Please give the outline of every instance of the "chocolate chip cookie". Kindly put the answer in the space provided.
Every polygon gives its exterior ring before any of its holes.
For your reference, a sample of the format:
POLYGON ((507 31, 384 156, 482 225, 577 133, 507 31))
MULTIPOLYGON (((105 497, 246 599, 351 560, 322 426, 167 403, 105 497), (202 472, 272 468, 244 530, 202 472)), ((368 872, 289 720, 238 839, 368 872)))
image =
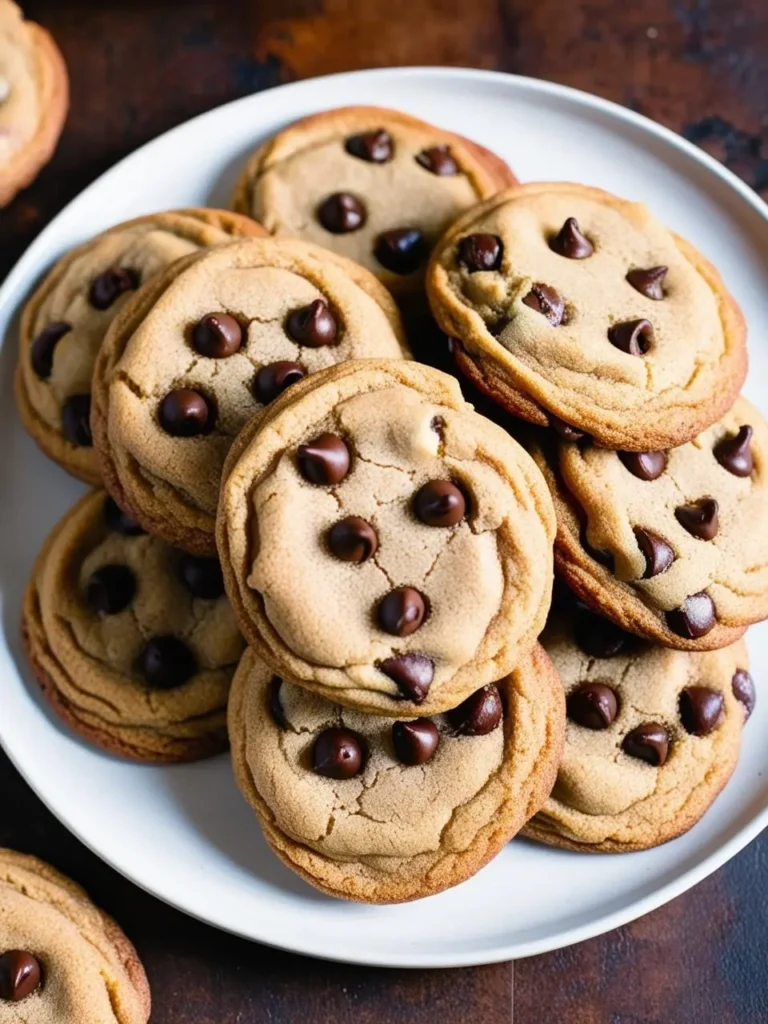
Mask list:
POLYGON ((53 531, 41 554, 23 601, 23 633, 35 674, 52 706, 75 731, 110 751, 141 761, 165 763, 198 759, 226 749, 226 707, 230 682, 244 645, 225 595, 220 567, 217 559, 196 557, 174 549, 143 532, 102 490, 85 496, 53 531))
POLYGON ((534 423, 587 434, 608 447, 630 451, 660 450, 690 441, 724 414, 734 401, 747 372, 744 319, 715 269, 689 244, 655 221, 643 205, 628 202, 596 189, 561 182, 511 188, 467 212, 445 233, 435 250, 426 276, 431 308, 444 331, 454 339, 458 367, 509 411, 534 423))
POLYGON ((553 513, 545 482, 525 451, 499 427, 475 413, 462 397, 456 379, 415 362, 370 360, 345 363, 300 382, 241 432, 226 464, 216 533, 228 594, 246 638, 277 673, 357 710, 400 718, 439 713, 456 706, 479 687, 506 675, 533 643, 544 623, 551 593, 553 513))
POLYGON ((741 641, 716 652, 691 653, 656 647, 627 634, 578 603, 555 614, 541 640, 559 673, 566 695, 567 718, 566 745, 555 788, 540 813, 529 823, 525 834, 552 845, 592 852, 623 852, 657 846, 687 831, 701 818, 731 776, 739 756, 742 729, 754 706, 755 694, 745 646, 741 641))
POLYGON ((40 26, 24 19, 22 12, 12 0, 0 0, 0 207, 7 205, 20 190, 31 184, 43 166, 50 160, 59 138, 68 108, 69 86, 66 66, 59 50, 50 34, 40 26))
POLYGON ((313 885, 334 896, 371 903, 402 902, 434 894, 468 878, 493 858, 542 804, 551 790, 562 749, 564 725, 563 690, 544 651, 537 645, 524 655, 513 674, 472 694, 457 709, 444 716, 394 720, 342 708, 294 684, 283 682, 249 649, 243 658, 234 680, 228 721, 236 780, 249 804, 256 812, 271 847, 286 864, 313 885))
POLYGON ((328 247, 368 268, 398 297, 420 291, 430 250, 444 230, 468 207, 517 181, 501 159, 471 141, 392 109, 352 106, 320 113, 295 122, 264 144, 251 156, 237 187, 234 208, 259 219, 273 234, 298 236, 328 247))
POLYGON ((16 375, 16 400, 24 425, 46 454, 83 481, 98 485, 100 476, 90 430, 91 382, 96 356, 108 328, 138 288, 180 257, 237 237, 264 234, 263 229, 248 218, 223 211, 199 209, 155 214, 120 224, 68 253, 58 262, 26 306, 22 318, 19 360, 16 375))
POLYGON ((750 624, 768 617, 768 535, 762 525, 768 520, 768 423, 746 399, 740 397, 730 411, 693 441, 676 449, 636 453, 610 451, 584 440, 542 439, 531 449, 550 486, 559 522, 555 557, 558 570, 584 600, 627 629, 667 646, 690 650, 714 649, 734 643, 750 624))
POLYGON ((94 906, 80 886, 37 858, 0 848, 0 1023, 14 1024, 147 1024, 150 1014, 150 991, 145 971, 132 944, 111 918, 94 906))
POLYGON ((356 357, 402 358, 409 355, 396 306, 386 289, 363 268, 307 242, 267 238, 240 242, 183 259, 147 285, 114 323, 100 351, 93 378, 94 402, 92 424, 105 484, 118 502, 148 530, 193 553, 215 554, 214 529, 222 465, 233 440, 247 420, 310 372, 356 357))

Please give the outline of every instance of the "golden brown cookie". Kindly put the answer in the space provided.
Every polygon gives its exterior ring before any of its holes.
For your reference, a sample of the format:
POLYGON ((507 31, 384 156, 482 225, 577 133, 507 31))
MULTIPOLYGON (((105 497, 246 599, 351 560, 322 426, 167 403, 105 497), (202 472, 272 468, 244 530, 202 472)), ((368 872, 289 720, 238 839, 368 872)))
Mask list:
POLYGON ((563 690, 548 658, 538 644, 523 657, 513 674, 472 694, 466 702, 449 715, 404 722, 344 709, 294 684, 280 682, 250 648, 244 655, 233 684, 229 721, 236 781, 256 813, 271 847, 286 864, 313 885, 334 896, 370 903, 396 903, 428 896, 464 881, 492 859, 542 804, 551 790, 562 750, 564 721, 563 690))
POLYGON ((730 777, 739 757, 742 728, 754 705, 755 692, 743 641, 716 652, 691 653, 656 647, 627 634, 583 606, 572 603, 555 613, 541 640, 561 678, 567 701, 566 747, 552 795, 526 829, 526 835, 553 845, 590 852, 623 852, 657 846, 687 831, 702 817, 730 777))
POLYGON ((510 189, 468 211, 447 231, 435 249, 426 277, 430 303, 441 328, 456 341, 458 366, 510 412, 539 425, 559 425, 587 434, 605 446, 632 451, 669 448, 689 441, 725 413, 736 398, 747 371, 744 319, 715 269, 692 246, 655 221, 644 205, 624 201, 597 189, 566 183, 534 183, 510 189))
POLYGON ((327 247, 370 269, 398 297, 420 292, 429 251, 445 229, 468 207, 517 181, 507 165, 496 155, 465 138, 438 128, 404 113, 380 107, 350 106, 314 114, 290 125, 260 147, 250 158, 237 186, 234 208, 261 220, 272 234, 297 236, 327 247))
POLYGON ((216 537, 230 600, 248 641, 274 670, 333 701, 367 712, 397 718, 439 713, 456 706, 479 687, 507 675, 534 642, 544 623, 551 593, 554 518, 546 485, 529 456, 504 430, 480 416, 463 400, 456 379, 415 362, 370 360, 345 363, 300 382, 241 432, 225 465, 216 537))
POLYGON ((25 427, 47 455, 85 482, 98 485, 101 478, 93 447, 89 421, 91 382, 95 359, 107 329, 137 288, 183 256, 243 236, 264 235, 263 229, 250 219, 224 211, 197 209, 154 214, 117 225, 66 254, 53 268, 25 307, 22 318, 19 361, 17 366, 15 388, 18 408, 25 427))
POLYGON ((226 706, 231 679, 244 645, 225 595, 218 560, 187 555, 144 533, 102 490, 85 496, 59 523, 44 546, 23 601, 23 633, 35 674, 52 706, 76 732, 110 751, 138 761, 165 763, 195 760, 226 749, 226 706))
POLYGON ((550 486, 559 522, 555 556, 557 570, 583 599, 628 630, 662 644, 686 650, 705 650, 726 646, 738 639, 749 625, 768 617, 768 535, 761 525, 768 520, 768 423, 746 399, 740 397, 730 411, 691 443, 666 451, 627 453, 601 448, 585 440, 576 443, 541 435, 531 449, 550 486))
POLYGON ((233 440, 248 419, 308 373, 353 358, 409 356, 398 311, 389 293, 370 273, 347 260, 311 244, 295 240, 266 238, 245 241, 185 258, 143 287, 114 323, 100 351, 94 374, 92 427, 106 488, 145 528, 172 543, 198 554, 215 554, 214 530, 222 465, 233 440))
POLYGON ((148 1024, 151 1000, 148 980, 137 953, 118 925, 92 904, 85 892, 76 884, 37 858, 4 849, 0 850, 0 1024, 148 1024))
POLYGON ((25 21, 21 9, 11 0, 0 0, 0 207, 7 205, 20 190, 31 184, 41 169, 50 159, 60 136, 68 108, 69 88, 67 69, 60 51, 47 31, 33 22, 25 21))

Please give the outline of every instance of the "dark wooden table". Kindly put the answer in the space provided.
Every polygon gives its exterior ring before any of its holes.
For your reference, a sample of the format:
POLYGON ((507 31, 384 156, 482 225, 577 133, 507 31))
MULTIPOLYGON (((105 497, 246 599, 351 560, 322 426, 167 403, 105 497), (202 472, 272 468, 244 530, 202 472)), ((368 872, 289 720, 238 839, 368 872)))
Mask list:
MULTIPOLYGON (((294 79, 347 69, 404 64, 444 64, 493 68, 546 78, 594 92, 645 113, 708 149, 768 199, 768 3, 764 0, 313 0, 129 0, 27 0, 27 14, 53 30, 68 61, 72 82, 72 111, 57 155, 35 185, 0 215, 0 278, 35 235, 66 202, 119 158, 173 125, 223 102, 294 79)), ((709 880, 646 919, 574 948, 512 964, 438 972, 363 969, 310 961, 237 940, 189 919, 141 892, 98 861, 56 822, 0 754, 0 843, 40 855, 79 881, 121 922, 144 958, 153 988, 155 1024, 604 1024, 765 1024, 768 1020, 766 904, 768 835, 763 836, 709 880)))

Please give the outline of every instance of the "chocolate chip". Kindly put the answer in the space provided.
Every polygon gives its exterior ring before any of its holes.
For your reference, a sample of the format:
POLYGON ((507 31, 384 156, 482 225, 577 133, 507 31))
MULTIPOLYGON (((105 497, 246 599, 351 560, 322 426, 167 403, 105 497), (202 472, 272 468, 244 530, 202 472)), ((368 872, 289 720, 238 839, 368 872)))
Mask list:
POLYGON ((685 530, 695 537, 704 540, 711 540, 717 535, 719 523, 718 515, 719 509, 718 503, 715 499, 705 498, 692 504, 679 506, 675 509, 675 517, 685 530))
POLYGON ((379 263, 387 270, 400 275, 407 275, 415 272, 426 259, 428 254, 426 242, 421 232, 415 229, 404 228, 387 231, 379 235, 374 246, 374 254, 379 263))
POLYGON ((434 415, 430 421, 430 428, 442 439, 444 435, 445 421, 443 417, 439 415, 434 415))
POLYGON ((332 344, 336 339, 338 328, 337 320, 326 302, 322 299, 316 299, 311 303, 290 313, 286 321, 286 330, 290 337, 301 345, 317 348, 332 344))
POLYGON ((143 535, 145 532, 134 520, 123 511, 111 497, 107 497, 104 507, 104 515, 107 526, 110 530, 126 536, 134 536, 143 535))
POLYGON ((607 729, 614 721, 618 712, 618 702, 617 697, 613 689, 607 685, 600 683, 585 683, 570 693, 567 699, 567 713, 569 718, 577 724, 591 730, 600 730, 607 729))
POLYGON ((413 506, 417 518, 427 525, 434 527, 452 527, 461 521, 466 513, 466 499, 461 490, 452 482, 445 480, 430 480, 419 489, 414 497, 413 506))
POLYGON ((402 637, 411 635, 418 630, 423 623, 427 610, 426 602, 420 592, 412 587, 405 586, 391 590, 379 603, 377 616, 379 625, 381 629, 391 635, 402 637))
POLYGON ((691 686, 681 692, 679 700, 679 708, 682 723, 687 732, 693 735, 701 737, 709 734, 719 725, 722 720, 724 712, 724 698, 721 692, 702 686, 691 686))
POLYGON ((317 210, 317 217, 323 227, 332 234, 341 234, 353 232, 364 225, 367 215, 365 206, 357 197, 349 193, 336 193, 327 197, 319 206, 317 210))
POLYGON ((299 445, 297 455, 300 472, 305 479, 316 485, 336 485, 348 475, 350 464, 350 454, 346 444, 340 437, 326 432, 306 444, 299 445))
POLYGON ((146 644, 140 654, 137 663, 138 669, 149 687, 161 689, 169 689, 183 685, 197 672, 196 657, 183 641, 172 635, 152 637, 146 644))
POLYGON ((727 471, 739 477, 749 477, 753 470, 753 458, 750 445, 753 433, 752 426, 742 425, 735 436, 722 439, 715 447, 714 452, 715 458, 727 471))
POLYGON ((434 676, 434 662, 427 656, 420 654, 405 654, 394 656, 384 660, 378 666, 379 670, 395 682, 405 699, 411 700, 414 704, 421 704, 426 698, 434 676))
POLYGON ((86 586, 86 602, 93 611, 107 615, 118 614, 130 605, 136 590, 136 579, 131 569, 127 565, 114 564, 103 566, 91 575, 86 586))
POLYGON ((318 735, 313 746, 312 761, 314 771, 320 775, 339 780, 349 779, 359 773, 363 767, 366 753, 366 743, 362 736, 345 728, 332 727, 325 730, 318 735))
POLYGON ((666 469, 668 458, 665 451, 639 453, 633 452, 618 452, 619 457, 626 468, 636 477, 645 481, 652 481, 658 478, 666 469))
POLYGON ((42 973, 39 961, 29 952, 22 950, 10 950, 0 955, 0 1000, 11 1002, 18 1002, 28 997, 39 987, 42 979, 42 973))
POLYGON ((262 366, 257 373, 254 382, 254 393, 258 401, 263 405, 267 405, 289 387, 303 378, 306 374, 301 365, 292 361, 279 361, 262 366))
POLYGON ((622 744, 625 753, 634 758, 642 760, 655 767, 661 766, 667 761, 670 741, 669 735, 664 726, 657 723, 647 723, 636 728, 626 735, 622 744))
POLYGON ((335 556, 344 562, 363 563, 372 557, 378 549, 378 537, 374 528, 362 518, 354 516, 349 516, 336 523, 330 530, 328 534, 328 541, 330 549, 335 556))
POLYGON ((448 718, 451 724, 458 734, 470 736, 479 736, 489 734, 500 724, 503 714, 503 710, 501 698, 498 688, 495 684, 488 684, 475 692, 457 707, 448 713, 448 718))
POLYGON ((119 296, 125 292, 137 289, 139 284, 139 277, 135 271, 123 268, 111 268, 94 278, 92 282, 89 295, 91 305, 98 310, 106 310, 116 301, 119 296))
POLYGON ((30 349, 30 361, 35 374, 41 379, 47 379, 51 374, 55 347, 58 343, 72 328, 70 324, 63 322, 54 322, 47 325, 34 340, 30 349))
POLYGON ((537 283, 532 285, 531 291, 522 299, 523 303, 545 316, 552 326, 557 327, 562 323, 565 310, 565 304, 563 299, 555 289, 545 284, 537 283))
POLYGON ((421 151, 415 158, 418 163, 427 170, 438 176, 452 176, 459 173, 459 168, 447 145, 439 145, 421 151))
POLYGON ((658 301, 664 299, 663 283, 668 271, 667 266, 658 266, 646 269, 634 269, 629 271, 626 276, 626 280, 639 292, 649 299, 658 301))
POLYGON ((411 766, 422 765, 432 758, 438 748, 440 737, 438 729, 430 719, 422 718, 414 721, 406 722, 399 721, 394 723, 392 729, 392 738, 395 751, 399 760, 404 764, 411 766))
POLYGON ((646 354, 652 345, 654 338, 653 328, 650 322, 644 319, 639 319, 616 324, 609 329, 608 337, 612 344, 623 352, 636 356, 640 356, 646 354))
POLYGON ((159 408, 159 417, 160 423, 165 432, 175 437, 192 437, 207 433, 212 429, 214 422, 214 414, 206 398, 198 391, 186 388, 181 388, 169 392, 162 401, 159 408))
POLYGON ((549 244, 552 250, 562 256, 572 259, 583 259, 593 255, 594 247, 587 237, 582 233, 575 218, 569 217, 564 223, 558 234, 551 238, 549 244))
POLYGON ((551 426, 560 436, 564 440, 570 442, 577 442, 582 440, 588 436, 585 432, 565 422, 557 417, 553 414, 549 413, 549 421, 551 426))
POLYGON ((393 141, 389 132, 383 129, 372 131, 349 136, 345 143, 345 149, 349 154, 367 162, 376 163, 385 163, 392 159, 393 153, 393 141))
POLYGON ((224 595, 224 584, 222 570, 218 559, 214 557, 201 557, 183 553, 180 558, 178 566, 178 573, 180 581, 193 597, 208 600, 216 600, 224 595))
POLYGON ((467 268, 471 272, 498 270, 501 265, 503 253, 503 245, 501 239, 496 235, 485 233, 476 233, 463 238, 459 245, 459 259, 467 268))
POLYGON ((273 676, 268 687, 268 704, 271 715, 278 727, 284 730, 288 729, 288 724, 282 704, 280 696, 282 685, 282 679, 277 676, 273 676))
POLYGON ((634 527, 634 533, 641 551, 645 558, 646 566, 642 579, 650 579, 666 571, 675 559, 675 554, 670 544, 658 534, 648 529, 641 527, 634 527))
POLYGON ((93 443, 90 424, 91 396, 87 394, 72 395, 65 401, 62 407, 62 432, 65 438, 72 444, 78 447, 91 447, 93 443))
POLYGON ((591 657, 600 658, 610 658, 620 653, 630 641, 631 637, 617 625, 604 617, 580 604, 577 609, 574 621, 574 639, 582 651, 591 657))
POLYGON ((243 331, 237 320, 227 313, 216 312, 207 314, 195 326, 192 333, 192 343, 195 350, 204 357, 219 359, 228 358, 239 351, 243 342, 243 331))
POLYGON ((715 608, 712 600, 706 592, 699 592, 688 597, 680 608, 666 613, 667 624, 671 631, 680 636, 687 639, 698 639, 709 633, 716 624, 715 608))
POLYGON ((738 669, 734 674, 732 680, 732 691, 737 700, 743 704, 746 710, 746 714, 747 720, 751 715, 756 702, 756 694, 755 685, 750 673, 742 669, 738 669))

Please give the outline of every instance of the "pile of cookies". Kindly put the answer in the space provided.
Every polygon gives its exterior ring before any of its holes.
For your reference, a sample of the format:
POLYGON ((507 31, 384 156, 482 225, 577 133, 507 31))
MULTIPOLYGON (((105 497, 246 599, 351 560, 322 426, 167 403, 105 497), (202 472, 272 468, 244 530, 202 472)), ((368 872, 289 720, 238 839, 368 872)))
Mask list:
POLYGON ((198 209, 158 213, 116 226, 62 257, 23 310, 16 392, 23 423, 47 455, 94 488, 59 523, 42 550, 25 596, 22 625, 34 672, 51 704, 74 730, 108 750, 137 760, 169 764, 231 749, 235 778, 277 856, 308 881, 332 895, 374 903, 397 902, 434 894, 471 876, 520 832, 546 843, 587 851, 638 850, 670 839, 698 821, 732 773, 755 696, 742 636, 749 624, 768 616, 768 537, 759 525, 768 510, 768 426, 739 393, 746 371, 745 325, 714 267, 638 205, 577 184, 519 185, 504 161, 476 144, 394 110, 354 107, 314 115, 280 131, 247 161, 230 212, 198 209), (450 349, 458 375, 438 370, 450 349))

